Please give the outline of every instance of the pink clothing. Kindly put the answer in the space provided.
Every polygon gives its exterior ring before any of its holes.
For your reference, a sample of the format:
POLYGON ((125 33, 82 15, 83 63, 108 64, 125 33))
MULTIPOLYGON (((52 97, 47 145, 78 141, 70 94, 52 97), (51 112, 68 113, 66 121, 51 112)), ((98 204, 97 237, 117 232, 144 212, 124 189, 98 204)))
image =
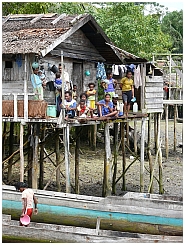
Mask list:
MULTIPOLYGON (((25 198, 27 199, 27 207, 26 208, 28 209, 33 208, 33 197, 34 193, 32 189, 25 189, 22 193, 22 199, 25 198)), ((24 206, 24 202, 23 200, 23 204, 24 206)))

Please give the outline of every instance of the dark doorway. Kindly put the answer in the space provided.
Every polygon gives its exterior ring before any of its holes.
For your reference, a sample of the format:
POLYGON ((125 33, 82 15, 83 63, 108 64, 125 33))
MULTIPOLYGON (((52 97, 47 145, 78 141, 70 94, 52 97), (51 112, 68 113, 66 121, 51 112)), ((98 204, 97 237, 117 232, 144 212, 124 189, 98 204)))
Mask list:
POLYGON ((83 64, 82 62, 76 63, 74 61, 73 65, 73 69, 72 78, 73 85, 77 85, 77 93, 79 94, 83 92, 83 64))

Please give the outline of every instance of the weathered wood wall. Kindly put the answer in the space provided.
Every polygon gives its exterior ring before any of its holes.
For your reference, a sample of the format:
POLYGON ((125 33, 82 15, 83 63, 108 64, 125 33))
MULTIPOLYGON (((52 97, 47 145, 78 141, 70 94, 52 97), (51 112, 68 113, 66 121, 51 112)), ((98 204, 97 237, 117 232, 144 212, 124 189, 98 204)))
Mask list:
POLYGON ((151 78, 148 76, 146 76, 145 93, 145 100, 144 102, 145 108, 147 111, 147 113, 152 113, 163 112, 163 77, 161 76, 152 76, 151 78))

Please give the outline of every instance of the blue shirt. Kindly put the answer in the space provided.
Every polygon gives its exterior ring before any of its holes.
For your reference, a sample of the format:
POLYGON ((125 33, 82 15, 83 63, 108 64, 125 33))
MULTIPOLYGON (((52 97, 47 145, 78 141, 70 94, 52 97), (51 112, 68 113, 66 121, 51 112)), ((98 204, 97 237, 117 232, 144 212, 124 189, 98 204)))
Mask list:
POLYGON ((112 92, 116 91, 115 90, 114 87, 113 78, 111 78, 110 80, 109 78, 107 85, 108 85, 107 89, 104 90, 105 93, 112 92))
MULTIPOLYGON (((72 99, 71 101, 64 100, 64 104, 69 106, 71 108, 76 108, 77 105, 76 100, 72 99)), ((75 110, 68 110, 67 113, 69 117, 74 117, 75 115, 75 110)))
POLYGON ((42 82, 38 75, 35 74, 31 74, 31 81, 34 89, 42 86, 42 82))
MULTIPOLYGON (((102 116, 109 114, 110 112, 108 108, 104 106, 102 106, 102 116)), ((110 101, 108 104, 108 105, 112 110, 113 106, 113 102, 110 101)), ((98 102, 102 104, 106 104, 106 103, 104 99, 102 100, 101 100, 98 102)))

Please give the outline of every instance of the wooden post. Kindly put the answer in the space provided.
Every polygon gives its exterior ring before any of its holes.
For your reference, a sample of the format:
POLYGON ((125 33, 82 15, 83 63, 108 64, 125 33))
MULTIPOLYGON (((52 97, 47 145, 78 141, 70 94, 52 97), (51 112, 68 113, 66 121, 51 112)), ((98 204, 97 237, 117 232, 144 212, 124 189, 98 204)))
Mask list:
POLYGON ((157 113, 157 126, 158 130, 157 135, 157 151, 159 151, 158 157, 159 171, 159 194, 163 194, 164 192, 163 187, 162 172, 162 154, 160 142, 160 123, 161 113, 157 113))
POLYGON ((80 141, 80 137, 79 132, 81 129, 81 127, 75 127, 76 135, 76 139, 75 154, 75 193, 78 194, 79 194, 79 155, 80 141))
POLYGON ((14 94, 13 92, 14 98, 14 120, 17 121, 17 113, 18 115, 17 106, 17 94, 14 94))
POLYGON ((134 151, 137 156, 137 121, 134 121, 134 151))
POLYGON ((24 180, 24 159, 23 144, 24 144, 23 141, 24 130, 24 126, 21 122, 20 125, 20 182, 23 182, 24 180))
POLYGON ((25 73, 24 78, 24 118, 27 122, 28 118, 28 92, 27 77, 27 54, 25 54, 25 62, 24 69, 25 73))
MULTIPOLYGON (((153 165, 152 162, 151 147, 151 113, 149 114, 148 127, 148 156, 149 160, 150 176, 150 182, 152 178, 153 165)), ((150 190, 150 193, 153 193, 153 182, 152 182, 150 190)))
POLYGON ((125 136, 124 131, 125 133, 125 124, 126 123, 122 122, 120 124, 120 130, 121 138, 120 136, 122 143, 121 142, 122 152, 122 160, 123 174, 124 172, 122 179, 123 177, 122 190, 122 191, 126 191, 126 187, 125 172, 124 174, 126 167, 126 162, 125 147, 125 139, 124 141, 125 136))
POLYGON ((140 156, 141 160, 140 165, 140 192, 144 192, 144 161, 145 145, 145 126, 146 118, 142 118, 141 127, 141 149, 140 156))
MULTIPOLYGON (((28 186, 31 187, 32 185, 32 169, 33 165, 32 167, 33 163, 33 145, 32 147, 31 142, 29 142, 28 151, 28 175, 27 173, 28 178, 27 176, 28 186)), ((32 124, 29 123, 28 126, 28 138, 34 137, 33 136, 33 132, 32 128, 33 128, 32 124)))
POLYGON ((129 122, 127 122, 126 125, 126 132, 127 144, 128 148, 130 146, 129 139, 129 122))
POLYGON ((97 125, 92 125, 89 127, 90 135, 89 142, 91 147, 93 148, 91 149, 95 151, 96 149, 96 145, 97 131, 97 125))
POLYGON ((168 159, 169 148, 167 147, 169 147, 168 144, 168 106, 166 103, 165 108, 165 147, 166 155, 166 159, 168 159))
POLYGON ((176 143, 177 141, 176 136, 176 129, 177 115, 177 105, 174 105, 174 151, 176 151, 176 143))
MULTIPOLYGON (((13 132, 14 134, 14 122, 10 122, 10 126, 9 141, 9 155, 12 155, 13 151, 14 137, 13 132)), ((13 157, 11 157, 8 162, 9 167, 8 168, 8 182, 11 178, 12 174, 12 167, 13 157)))
POLYGON ((44 187, 43 181, 44 179, 44 153, 45 143, 44 145, 45 137, 45 125, 47 124, 43 123, 42 124, 41 140, 40 153, 40 168, 39 183, 39 189, 43 189, 44 187))
POLYGON ((154 113, 154 135, 155 149, 155 153, 157 153, 157 130, 158 132, 157 127, 157 113, 154 113))
POLYGON ((40 127, 39 123, 35 123, 34 126, 34 139, 33 156, 33 160, 32 177, 32 188, 37 189, 38 187, 37 179, 38 177, 38 151, 39 135, 38 137, 39 133, 39 125, 40 127))
MULTIPOLYGON (((60 157, 59 142, 59 130, 58 128, 56 129, 57 133, 55 140, 56 157, 56 165, 57 167, 60 163, 60 157)), ((60 165, 56 170, 56 181, 57 191, 59 192, 61 191, 60 180, 60 165)))
POLYGON ((110 140, 109 123, 106 123, 105 126, 104 130, 105 144, 105 151, 104 168, 104 186, 102 195, 105 197, 106 196, 110 196, 112 191, 112 158, 110 144, 110 140))
POLYGON ((114 123, 114 160, 113 164, 114 170, 113 174, 112 189, 112 194, 116 194, 116 185, 115 181, 116 182, 117 166, 118 149, 118 123, 114 123))
POLYGON ((70 168, 69 153, 69 125, 67 125, 67 126, 63 128, 64 132, 64 140, 65 156, 65 161, 66 177, 66 193, 70 193, 71 192, 70 177, 70 168))
MULTIPOLYGON (((5 158, 5 148, 6 134, 6 128, 7 124, 5 121, 3 124, 3 130, 2 145, 2 160, 6 159, 5 158)), ((4 163, 2 166, 2 170, 4 167, 4 163)))

